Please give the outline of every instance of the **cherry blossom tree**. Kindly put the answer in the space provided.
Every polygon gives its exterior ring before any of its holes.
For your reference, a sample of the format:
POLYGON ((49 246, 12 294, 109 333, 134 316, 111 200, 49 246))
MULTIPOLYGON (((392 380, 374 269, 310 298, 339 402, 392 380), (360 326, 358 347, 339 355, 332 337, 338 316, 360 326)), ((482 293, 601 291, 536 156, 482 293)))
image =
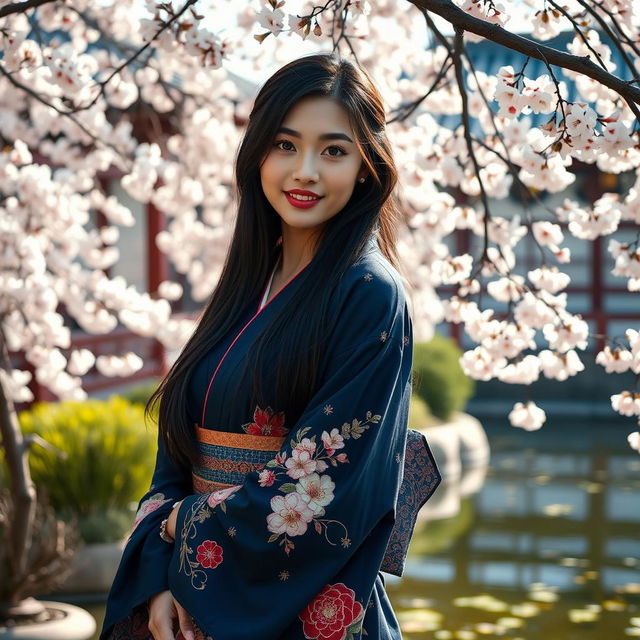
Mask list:
MULTIPOLYGON (((628 376, 611 400, 613 410, 640 421, 640 333, 631 326, 622 336, 594 335, 581 315, 569 312, 566 288, 571 278, 562 270, 572 259, 565 238, 609 238, 608 250, 615 260, 614 275, 625 279, 630 292, 640 291, 640 233, 630 243, 614 238, 621 223, 640 223, 640 181, 621 196, 607 192, 588 206, 568 199, 553 208, 540 201, 539 193, 560 193, 575 181, 574 164, 586 162, 607 173, 637 172, 640 162, 638 121, 640 98, 640 2, 626 0, 533 0, 498 3, 491 0, 327 0, 320 4, 279 0, 207 3, 190 0, 96 2, 56 0, 0 2, 0 195, 0 342, 3 352, 0 380, 11 413, 14 402, 31 400, 29 372, 11 367, 10 352, 23 352, 39 383, 63 399, 83 399, 82 376, 95 366, 102 375, 127 377, 143 365, 135 352, 95 357, 89 349, 72 349, 68 317, 88 333, 106 334, 120 324, 139 335, 156 337, 167 349, 179 349, 193 329, 193 321, 172 319, 170 302, 183 294, 179 283, 166 281, 154 296, 104 272, 118 261, 119 228, 136 224, 132 212, 102 187, 101 175, 116 172, 127 195, 162 212, 168 223, 155 241, 189 283, 195 300, 204 301, 219 276, 233 221, 232 149, 236 148, 253 98, 238 87, 236 68, 259 81, 289 59, 316 50, 335 50, 368 68, 382 92, 389 112, 388 128, 402 173, 399 194, 406 216, 398 239, 412 279, 416 336, 427 340, 438 322, 459 323, 476 346, 460 358, 465 372, 476 379, 529 384, 542 377, 563 381, 585 369, 580 354, 595 337, 605 345, 595 358, 607 371, 628 376), (475 68, 468 47, 485 38, 518 54, 523 63, 489 75, 475 68), (446 240, 459 229, 479 238, 480 251, 455 255, 446 240), (539 267, 523 271, 517 263, 515 247, 528 237, 539 251, 539 267), (495 205, 513 190, 522 195, 523 208, 509 217, 497 215, 495 205), (521 12, 529 10, 531 33, 525 37, 510 26, 521 12), (575 35, 565 50, 544 43, 568 28, 575 35), (134 130, 134 115, 143 111, 150 124, 143 140, 134 130), (535 78, 526 72, 530 59, 542 61, 547 72, 535 78), (99 228, 90 221, 95 210, 108 222, 99 228), (575 84, 580 98, 570 100, 567 79, 575 84), (457 126, 443 126, 441 116, 457 116, 457 126), (625 64, 616 69, 612 53, 625 64), (437 293, 445 285, 452 294, 437 293)), ((508 417, 514 426, 535 430, 545 422, 545 412, 530 401, 516 403, 508 417)), ((16 420, 2 419, 2 441, 16 440, 16 420)), ((629 444, 640 452, 640 432, 630 433, 629 444)), ((11 450, 25 456, 28 444, 11 450)))

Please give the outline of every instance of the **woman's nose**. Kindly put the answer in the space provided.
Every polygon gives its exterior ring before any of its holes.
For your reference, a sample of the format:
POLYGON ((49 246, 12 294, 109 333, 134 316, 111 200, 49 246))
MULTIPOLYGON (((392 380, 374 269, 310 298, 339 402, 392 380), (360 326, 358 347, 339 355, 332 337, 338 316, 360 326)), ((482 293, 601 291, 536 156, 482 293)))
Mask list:
POLYGON ((316 162, 312 154, 308 154, 301 157, 299 164, 296 167, 292 178, 305 181, 317 181, 319 178, 316 162))

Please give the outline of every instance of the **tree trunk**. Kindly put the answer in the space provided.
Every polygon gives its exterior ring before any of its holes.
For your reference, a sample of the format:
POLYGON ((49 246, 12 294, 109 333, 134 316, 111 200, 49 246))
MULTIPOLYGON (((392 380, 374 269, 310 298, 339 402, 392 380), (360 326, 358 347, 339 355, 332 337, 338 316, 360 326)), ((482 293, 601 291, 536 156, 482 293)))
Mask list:
POLYGON ((29 447, 25 443, 18 421, 13 402, 5 393, 3 386, 0 381, 0 431, 4 453, 9 471, 9 482, 11 495, 13 503, 13 521, 6 524, 9 541, 9 550, 10 576, 17 576, 24 575, 27 565, 28 554, 30 549, 36 506, 36 488, 31 478, 28 462, 29 447))

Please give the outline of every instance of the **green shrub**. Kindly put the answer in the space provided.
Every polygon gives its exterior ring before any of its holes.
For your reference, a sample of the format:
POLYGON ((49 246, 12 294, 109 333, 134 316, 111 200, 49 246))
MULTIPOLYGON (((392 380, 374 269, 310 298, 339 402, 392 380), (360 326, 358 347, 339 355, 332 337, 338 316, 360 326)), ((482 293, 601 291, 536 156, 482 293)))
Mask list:
POLYGON ((36 486, 46 486, 51 504, 61 518, 65 520, 77 515, 81 533, 86 542, 119 540, 132 524, 134 515, 132 509, 148 488, 154 468, 157 436, 155 428, 145 426, 142 406, 113 395, 107 400, 90 399, 82 402, 37 403, 29 410, 18 414, 23 434, 36 433, 58 450, 68 454, 65 460, 55 452, 36 445, 31 448, 29 457, 31 473, 36 486), (94 524, 103 517, 103 528, 94 524))
POLYGON ((420 430, 419 429, 426 427, 434 423, 434 418, 426 402, 420 397, 414 393, 412 393, 409 410, 408 427, 420 430))
POLYGON ((473 395, 475 388, 475 381, 465 375, 460 366, 459 361, 462 351, 452 339, 437 334, 428 342, 414 344, 414 369, 413 391, 426 402, 434 416, 443 420, 448 420, 455 412, 463 410, 468 399, 473 395))
POLYGON ((131 531, 134 515, 132 509, 122 509, 110 508, 106 510, 94 509, 91 513, 82 516, 78 518, 78 529, 84 542, 88 544, 92 543, 111 542, 120 541, 131 531))

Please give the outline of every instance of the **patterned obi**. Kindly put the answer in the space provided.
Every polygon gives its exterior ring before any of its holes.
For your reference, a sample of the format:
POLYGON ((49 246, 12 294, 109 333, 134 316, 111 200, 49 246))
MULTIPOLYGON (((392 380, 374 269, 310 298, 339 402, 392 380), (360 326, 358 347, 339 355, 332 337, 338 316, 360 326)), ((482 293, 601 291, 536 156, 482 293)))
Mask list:
POLYGON ((207 493, 237 485, 242 484, 246 474, 263 468, 281 448, 285 438, 284 436, 268 436, 225 432, 203 428, 194 424, 200 453, 199 464, 192 469, 193 490, 198 493, 207 493))
MULTIPOLYGON (((208 493, 242 484, 247 473, 262 469, 282 447, 286 436, 268 436, 225 432, 207 429, 195 425, 200 455, 199 465, 192 469, 193 490, 198 493, 208 493)), ((415 525, 418 511, 432 495, 442 478, 424 435, 416 430, 408 428, 402 481, 396 502, 396 518, 382 563, 381 570, 399 577, 403 575, 409 544, 415 525)))

